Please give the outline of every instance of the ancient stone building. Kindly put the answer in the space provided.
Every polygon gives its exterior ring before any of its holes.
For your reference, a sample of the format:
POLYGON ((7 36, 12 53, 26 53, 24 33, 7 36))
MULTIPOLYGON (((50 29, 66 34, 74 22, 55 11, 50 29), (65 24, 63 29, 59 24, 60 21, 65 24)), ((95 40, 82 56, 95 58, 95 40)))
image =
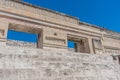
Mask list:
MULTIPOLYGON (((111 31, 89 24, 79 21, 79 19, 70 16, 65 14, 60 13, 32 5, 27 3, 22 2, 19 0, 0 0, 0 80, 120 80, 120 34, 115 32, 111 31), (33 43, 21 41, 11 40, 7 38, 9 30, 18 31, 36 34, 38 38, 37 43, 33 43), (70 41, 73 42, 74 48, 72 48, 68 47, 70 41)), ((20 36, 15 36, 18 37, 20 36)))
POLYGON ((74 47, 75 45, 74 51, 78 52, 87 53, 103 53, 114 52, 119 53, 120 51, 120 34, 115 32, 110 31, 96 26, 79 21, 79 19, 70 16, 65 14, 60 13, 50 10, 35 6, 34 6, 30 4, 19 1, 13 0, 0 0, 0 40, 1 44, 6 45, 6 43, 12 42, 8 40, 7 39, 7 34, 8 30, 12 30, 26 32, 31 33, 38 34, 38 41, 36 45, 37 48, 49 49, 56 48, 66 50, 70 50, 68 47, 68 41, 74 41, 74 47))

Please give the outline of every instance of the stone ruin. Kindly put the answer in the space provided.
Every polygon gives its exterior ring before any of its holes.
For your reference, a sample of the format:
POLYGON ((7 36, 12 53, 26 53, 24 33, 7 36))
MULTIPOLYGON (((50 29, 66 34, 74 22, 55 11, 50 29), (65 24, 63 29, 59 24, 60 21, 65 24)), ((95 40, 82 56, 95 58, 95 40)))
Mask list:
POLYGON ((50 10, 39 7, 26 3, 20 1, 12 0, 0 0, 0 80, 120 80, 120 34, 115 32, 111 31, 83 22, 79 21, 77 18, 50 10), (10 30, 19 31, 36 34, 38 37, 38 39, 36 43, 32 43, 28 42, 11 40, 7 39, 8 31, 10 30), (71 49, 67 46, 69 41, 73 41, 75 47, 71 49))

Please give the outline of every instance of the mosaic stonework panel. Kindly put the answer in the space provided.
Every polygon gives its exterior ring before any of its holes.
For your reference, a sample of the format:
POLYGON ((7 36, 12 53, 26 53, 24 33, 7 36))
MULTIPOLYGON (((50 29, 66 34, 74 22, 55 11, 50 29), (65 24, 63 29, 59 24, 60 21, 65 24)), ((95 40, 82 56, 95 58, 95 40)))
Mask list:
POLYGON ((46 37, 46 41, 47 40, 54 42, 61 43, 62 44, 66 44, 66 40, 64 39, 55 38, 51 37, 46 37))

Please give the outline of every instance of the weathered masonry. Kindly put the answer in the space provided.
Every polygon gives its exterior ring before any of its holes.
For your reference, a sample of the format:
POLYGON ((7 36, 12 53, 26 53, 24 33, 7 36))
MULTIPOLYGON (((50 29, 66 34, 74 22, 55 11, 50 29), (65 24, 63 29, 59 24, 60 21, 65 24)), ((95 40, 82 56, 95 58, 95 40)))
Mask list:
POLYGON ((68 48, 68 41, 74 41, 74 47, 75 45, 74 51, 78 52, 87 53, 106 53, 104 52, 110 53, 108 52, 120 53, 120 34, 115 32, 110 31, 102 28, 97 27, 93 25, 82 22, 81 22, 76 18, 63 14, 53 11, 35 6, 34 6, 30 4, 19 1, 9 0, 0 0, 0 45, 7 45, 7 43, 11 41, 7 40, 7 34, 8 30, 12 30, 25 32, 37 34, 38 36, 38 40, 36 46, 38 48, 49 49, 56 48, 66 50, 72 50, 68 48))

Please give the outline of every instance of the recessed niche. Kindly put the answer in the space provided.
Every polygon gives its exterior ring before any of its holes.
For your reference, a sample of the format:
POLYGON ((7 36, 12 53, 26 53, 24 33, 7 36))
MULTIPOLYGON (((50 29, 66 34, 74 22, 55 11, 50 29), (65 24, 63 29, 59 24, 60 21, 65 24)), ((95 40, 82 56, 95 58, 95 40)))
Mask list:
POLYGON ((0 35, 4 36, 4 30, 0 29, 0 35))
POLYGON ((55 36, 57 36, 57 33, 54 33, 55 36))

